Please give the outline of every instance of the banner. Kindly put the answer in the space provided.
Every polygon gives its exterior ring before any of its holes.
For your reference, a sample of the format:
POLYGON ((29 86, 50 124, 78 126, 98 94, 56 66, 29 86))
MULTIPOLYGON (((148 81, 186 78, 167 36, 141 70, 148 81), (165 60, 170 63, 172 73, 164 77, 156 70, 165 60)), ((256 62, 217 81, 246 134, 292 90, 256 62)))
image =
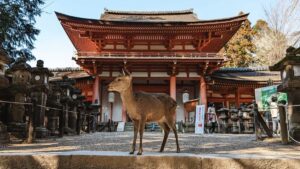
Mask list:
POLYGON ((205 116, 205 105, 197 105, 196 108, 196 112, 195 127, 195 133, 198 134, 204 134, 204 128, 205 118, 204 120, 205 116))
POLYGON ((268 111, 269 109, 270 104, 272 96, 278 97, 277 98, 277 102, 284 100, 287 102, 287 95, 288 94, 284 93, 277 92, 277 85, 272 85, 274 86, 269 86, 261 88, 259 88, 255 89, 255 100, 258 105, 258 110, 261 111, 268 111))

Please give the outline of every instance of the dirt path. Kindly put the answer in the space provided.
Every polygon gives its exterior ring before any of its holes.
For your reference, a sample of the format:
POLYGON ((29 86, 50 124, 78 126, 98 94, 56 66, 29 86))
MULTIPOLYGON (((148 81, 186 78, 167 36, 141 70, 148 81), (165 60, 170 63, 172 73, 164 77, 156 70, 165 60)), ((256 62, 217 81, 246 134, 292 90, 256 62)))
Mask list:
MULTIPOLYGON (((268 139, 263 141, 255 141, 255 136, 253 135, 214 134, 202 135, 204 136, 193 134, 179 134, 179 141, 182 153, 203 154, 235 154, 258 155, 279 156, 295 158, 300 158, 300 146, 295 144, 287 145, 282 145, 279 138, 268 139)), ((12 144, 0 147, 0 153, 37 152, 53 152, 85 150, 96 151, 110 151, 129 152, 130 145, 132 141, 133 133, 131 132, 115 132, 113 133, 101 133, 85 134, 78 136, 67 136, 63 138, 40 140, 34 144, 12 144)), ((158 152, 162 141, 163 135, 162 133, 156 133, 146 132, 144 135, 143 146, 144 144, 144 152, 158 152)), ((167 142, 165 149, 165 153, 172 153, 176 151, 175 140, 173 133, 171 133, 167 142)))

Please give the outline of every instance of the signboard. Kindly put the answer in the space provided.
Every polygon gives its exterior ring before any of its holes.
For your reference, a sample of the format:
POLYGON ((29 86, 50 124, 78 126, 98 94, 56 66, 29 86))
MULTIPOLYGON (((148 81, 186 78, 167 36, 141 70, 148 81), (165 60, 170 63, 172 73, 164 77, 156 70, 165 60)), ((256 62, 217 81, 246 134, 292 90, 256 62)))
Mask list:
POLYGON ((125 122, 118 122, 117 131, 118 132, 123 132, 125 127, 125 122))
POLYGON ((256 102, 258 105, 258 110, 261 111, 268 111, 269 109, 270 104, 272 96, 276 96, 278 101, 285 100, 287 103, 287 94, 285 93, 281 93, 277 92, 277 85, 272 85, 274 86, 269 86, 261 88, 259 88, 255 89, 255 98, 256 102))
POLYGON ((204 125, 205 119, 204 121, 205 115, 205 105, 197 105, 196 107, 196 111, 195 126, 195 133, 198 134, 204 134, 204 125))

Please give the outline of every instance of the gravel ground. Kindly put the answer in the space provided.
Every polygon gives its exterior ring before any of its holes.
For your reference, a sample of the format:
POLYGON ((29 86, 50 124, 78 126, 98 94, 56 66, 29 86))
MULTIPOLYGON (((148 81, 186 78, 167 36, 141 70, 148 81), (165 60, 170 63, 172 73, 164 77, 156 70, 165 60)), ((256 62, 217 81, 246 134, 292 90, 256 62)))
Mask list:
MULTIPOLYGON (((181 152, 195 154, 241 154, 256 155, 281 156, 295 158, 300 158, 300 146, 295 144, 283 145, 280 142, 280 138, 265 139, 264 141, 255 141, 255 135, 243 134, 236 135, 232 134, 210 134, 202 135, 190 134, 184 133, 186 134, 179 134, 179 141, 181 152)), ((0 147, 0 153, 10 153, 29 152, 45 152, 78 151, 86 150, 93 151, 108 151, 129 152, 129 151, 133 136, 133 132, 112 132, 114 133, 96 132, 98 133, 87 134, 83 134, 79 136, 66 136, 62 138, 39 140, 33 144, 12 144, 0 147)), ((160 148, 163 137, 163 134, 158 132, 147 132, 144 134, 143 145, 144 152, 158 152, 160 148)), ((172 153, 176 152, 176 147, 174 134, 170 133, 165 149, 165 153, 172 153)))

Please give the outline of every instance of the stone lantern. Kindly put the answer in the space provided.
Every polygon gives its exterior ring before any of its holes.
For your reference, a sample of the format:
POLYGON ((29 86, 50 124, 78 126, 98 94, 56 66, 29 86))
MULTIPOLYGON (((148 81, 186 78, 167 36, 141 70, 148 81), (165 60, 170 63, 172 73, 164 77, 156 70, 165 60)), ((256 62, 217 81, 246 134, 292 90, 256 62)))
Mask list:
MULTIPOLYGON (((22 103, 26 102, 26 97, 28 94, 28 90, 30 86, 31 74, 31 67, 26 62, 26 58, 24 57, 19 57, 10 67, 6 72, 6 74, 12 78, 11 84, 8 89, 10 93, 11 97, 11 101, 22 103)), ((9 113, 9 121, 8 130, 11 132, 16 132, 20 134, 22 135, 20 136, 25 136, 26 130, 26 124, 24 120, 25 114, 25 105, 21 104, 11 104, 11 105, 9 113)))
POLYGON ((59 110, 62 109, 61 98, 62 89, 55 83, 50 83, 50 90, 47 101, 47 106, 55 109, 50 109, 47 111, 46 112, 47 120, 48 118, 47 128, 50 132, 50 135, 54 135, 57 133, 55 133, 58 128, 59 116, 61 111, 59 110))
POLYGON ((69 114, 68 125, 70 128, 71 129, 75 132, 76 131, 77 117, 77 113, 78 115, 77 111, 78 111, 77 109, 79 104, 79 100, 78 99, 81 93, 81 90, 77 89, 78 88, 73 88, 71 92, 71 96, 72 100, 70 103, 70 109, 71 107, 70 111, 71 110, 69 114))
POLYGON ((84 100, 86 99, 85 96, 81 95, 80 95, 78 96, 77 97, 78 104, 77 107, 77 119, 76 132, 79 136, 80 134, 80 133, 82 126, 81 127, 82 123, 84 117, 81 117, 85 115, 85 107, 84 100))
POLYGON ((187 89, 185 90, 184 91, 182 95, 182 102, 185 103, 188 101, 189 101, 189 93, 187 89))
MULTIPOLYGON (((7 100, 7 92, 4 91, 6 91, 8 86, 9 86, 9 82, 7 78, 4 75, 5 68, 6 66, 10 61, 10 59, 3 50, 2 51, 0 47, 0 100, 7 100)), ((3 120, 6 121, 6 112, 7 112, 6 108, 7 108, 6 104, 2 103, 0 103, 0 145, 3 144, 7 143, 9 142, 9 138, 6 125, 4 125, 3 120)))
POLYGON ((300 107, 298 106, 292 106, 295 105, 300 105, 300 48, 296 49, 292 47, 291 47, 286 50, 288 51, 287 52, 286 57, 274 65, 270 67, 270 70, 275 71, 281 71, 281 74, 282 84, 279 85, 277 89, 279 92, 283 92, 287 93, 288 97, 288 114, 290 134, 294 139, 300 140, 300 107))
POLYGON ((49 77, 54 75, 46 68, 44 68, 44 63, 42 60, 38 60, 37 63, 36 67, 32 68, 31 73, 32 73, 31 84, 32 84, 31 89, 31 98, 37 99, 36 100, 36 104, 38 105, 34 110, 34 123, 36 135, 37 138, 43 138, 47 136, 48 132, 45 126, 45 108, 47 101, 47 97, 49 89, 49 77))
POLYGON ((70 104, 72 101, 71 91, 73 88, 74 83, 75 85, 75 81, 71 79, 70 80, 67 76, 63 76, 63 77, 62 81, 59 82, 59 86, 62 88, 61 103, 63 106, 63 110, 59 120, 60 122, 60 130, 61 137, 64 132, 71 132, 71 131, 68 126, 69 122, 68 124, 69 114, 70 104))

